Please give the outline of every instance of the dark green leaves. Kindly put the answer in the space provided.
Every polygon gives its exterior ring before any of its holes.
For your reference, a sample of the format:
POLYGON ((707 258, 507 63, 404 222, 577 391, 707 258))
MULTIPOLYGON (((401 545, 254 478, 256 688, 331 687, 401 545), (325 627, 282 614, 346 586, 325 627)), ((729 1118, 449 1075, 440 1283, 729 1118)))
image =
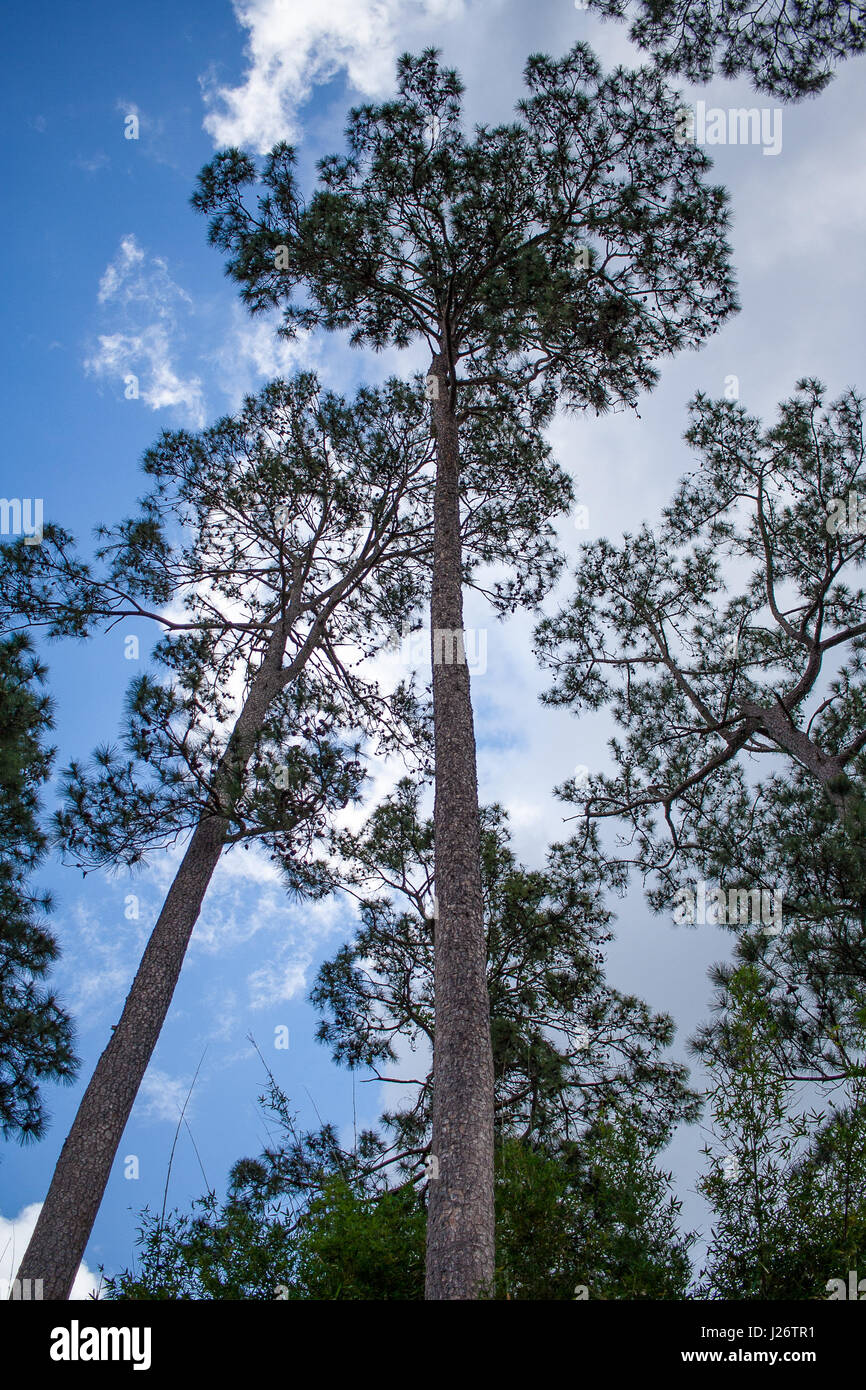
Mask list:
POLYGON ((683 74, 696 83, 709 81, 717 71, 730 79, 747 73, 756 89, 791 101, 822 91, 831 80, 835 66, 849 56, 863 52, 866 47, 866 13, 860 3, 838 3, 834 0, 769 0, 759 5, 750 0, 657 0, 588 0, 589 6, 603 14, 632 20, 630 35, 637 44, 652 53, 665 71, 683 74))
POLYGON ((52 903, 47 896, 38 897, 29 884, 29 874, 43 858, 47 841, 40 823, 40 787, 49 778, 54 752, 43 742, 53 723, 51 702, 43 690, 45 672, 26 637, 18 635, 0 642, 0 1132, 24 1140, 40 1138, 47 1122, 38 1084, 45 1080, 70 1082, 77 1070, 70 1019, 53 993, 45 990, 43 980, 60 951, 45 919, 52 903))

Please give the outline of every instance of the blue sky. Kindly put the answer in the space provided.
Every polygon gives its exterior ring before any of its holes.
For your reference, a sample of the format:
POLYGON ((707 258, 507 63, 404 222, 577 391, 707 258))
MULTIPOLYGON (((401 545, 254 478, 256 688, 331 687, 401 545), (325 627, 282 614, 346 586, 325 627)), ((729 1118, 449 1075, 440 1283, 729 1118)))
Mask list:
MULTIPOLYGON (((86 6, 34 3, 7 16, 3 94, 10 194, 5 222, 6 447, 0 493, 42 499, 48 515, 86 541, 94 526, 126 514, 141 489, 138 458, 163 427, 198 426, 235 407, 245 392, 299 364, 314 364, 328 383, 343 389, 421 364, 413 355, 352 353, 339 338, 281 345, 267 322, 247 320, 189 201, 198 170, 219 146, 234 140, 261 151, 281 134, 297 141, 303 180, 319 156, 340 145, 345 108, 360 96, 387 95, 397 52, 437 44, 464 75, 469 120, 507 118, 520 94, 520 68, 531 50, 560 54, 578 38, 588 38, 607 64, 633 57, 621 28, 602 24, 561 0, 333 0, 327 7, 290 0, 118 5, 94 1, 86 6), (130 373, 137 378, 137 398, 126 398, 130 373), (124 137, 136 116, 139 139, 124 137)), ((561 542, 574 557, 581 540, 626 530, 657 514, 689 460, 682 436, 686 403, 698 388, 718 396, 734 374, 747 407, 768 417, 802 374, 820 375, 834 393, 864 382, 862 338, 865 96, 863 59, 847 64, 819 100, 783 110, 782 149, 769 157, 756 145, 716 149, 716 178, 731 189, 742 311, 704 350, 664 365, 660 386, 634 416, 555 422, 552 438, 590 514, 588 532, 564 524, 561 542)), ((258 1150, 266 1132, 255 1102, 264 1073, 246 1038, 251 1030, 306 1124, 321 1116, 351 1127, 352 1081, 313 1040, 314 1016, 304 1000, 318 965, 351 930, 351 910, 336 901, 312 910, 286 904, 264 865, 237 853, 222 864, 205 904, 166 1028, 126 1133, 85 1261, 115 1271, 131 1259, 136 1210, 161 1203, 178 1108, 205 1053, 188 1117, 208 1180, 219 1188, 233 1159, 258 1150), (274 1028, 290 1028, 288 1053, 273 1048, 274 1028), (138 1155, 140 1178, 124 1180, 123 1159, 138 1155)), ((82 1083, 46 1094, 54 1121, 42 1144, 0 1149, 0 1255, 13 1237, 19 1256, 85 1083, 116 1019, 175 862, 168 852, 134 883, 47 864, 38 877, 57 897, 54 924, 65 954, 54 978, 77 1018, 82 1083), (130 892, 140 899, 138 920, 124 916, 130 892)), ((530 655, 531 620, 520 615, 504 628, 490 625, 487 670, 475 678, 482 797, 508 806, 519 852, 531 863, 563 832, 563 809, 551 793, 578 765, 604 766, 607 722, 540 708, 536 697, 546 683, 530 655)), ((712 926, 688 932, 650 917, 637 891, 624 903, 610 961, 611 980, 675 1014, 682 1041, 707 1012, 706 968, 727 946, 712 926)), ((85 644, 55 644, 46 652, 57 709, 58 768, 116 735, 126 683, 146 662, 150 633, 129 627, 85 644), (141 639, 139 663, 124 659, 124 635, 141 639)), ((691 1192, 701 1134, 678 1135, 669 1153, 692 1225, 702 1212, 691 1192)), ((168 1200, 182 1204, 204 1188, 189 1136, 181 1135, 168 1200)), ((741 84, 720 83, 689 95, 720 107, 775 105, 741 84)), ((373 1121, 379 1110, 379 1087, 357 1084, 358 1123, 373 1121)), ((473 598, 466 623, 490 621, 473 598)), ((382 769, 375 790, 385 787, 394 770, 382 769)))

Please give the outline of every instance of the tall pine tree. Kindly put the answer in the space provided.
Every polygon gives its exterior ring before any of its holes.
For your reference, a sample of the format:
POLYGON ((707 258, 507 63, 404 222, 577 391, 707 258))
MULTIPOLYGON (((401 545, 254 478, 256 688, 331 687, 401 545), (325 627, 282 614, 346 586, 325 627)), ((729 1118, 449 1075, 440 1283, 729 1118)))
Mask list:
MULTIPOLYGON (((296 185, 293 148, 278 144, 259 171, 238 149, 221 153, 201 174, 194 204, 210 217, 210 241, 230 254, 227 267, 252 311, 283 306, 286 333, 317 325, 350 331, 352 343, 404 347, 419 340, 431 353, 427 385, 436 450, 434 553, 430 614, 436 778, 436 1037, 433 1144, 440 1175, 431 1193, 427 1272, 428 1298, 476 1298, 493 1277, 493 1070, 486 988, 476 758, 469 676, 464 653, 460 503, 461 449, 470 420, 530 398, 540 427, 558 404, 601 411, 633 400, 656 380, 655 359, 706 339, 736 306, 727 256, 725 192, 704 182, 707 157, 677 139, 677 99, 655 70, 602 72, 592 52, 580 44, 560 61, 534 56, 525 68, 528 90, 515 123, 463 133, 460 80, 431 51, 399 60, 397 98, 350 113, 347 154, 321 160, 319 186, 306 203, 296 185), (253 210, 244 204, 244 189, 260 179, 265 188, 253 210)), ((523 462, 505 455, 502 472, 517 472, 523 462)))
MULTIPOLYGON (((136 516, 100 534, 97 569, 77 557, 70 537, 52 524, 39 547, 10 546, 4 553, 4 601, 25 620, 46 626, 52 635, 83 635, 122 620, 153 621, 164 633, 154 652, 160 672, 135 679, 128 695, 124 747, 99 749, 91 768, 74 763, 65 774, 67 808, 58 815, 59 840, 79 865, 137 865, 154 849, 189 839, 138 969, 123 1010, 79 1106, 18 1276, 42 1279, 46 1298, 67 1298, 86 1245, 125 1125, 162 1027, 205 894, 222 852, 236 843, 262 842, 281 866, 290 889, 300 895, 326 892, 330 877, 312 855, 332 813, 357 797, 364 773, 352 745, 353 730, 379 726, 388 706, 351 668, 359 650, 390 635, 397 615, 412 611, 422 569, 412 552, 429 544, 428 441, 414 395, 398 385, 359 398, 354 407, 321 392, 312 376, 269 386, 236 417, 228 417, 199 435, 165 434, 143 462, 154 483, 136 516)), ((390 732, 400 730, 396 706, 390 732)))
MULTIPOLYGON (((696 1119, 696 1099, 686 1085, 686 1069, 665 1055, 675 1035, 671 1018, 654 1012, 637 996, 620 994, 604 977, 604 951, 613 936, 604 891, 622 886, 620 877, 606 868, 594 843, 551 846, 544 869, 529 870, 519 863, 511 847, 507 816, 500 806, 482 808, 482 875, 485 938, 495 1082, 494 1111, 497 1145, 515 1138, 556 1154, 605 1116, 618 1116, 660 1148, 679 1119, 696 1119)), ((392 1163, 417 1174, 431 1148, 431 1055, 435 1055, 434 954, 437 910, 433 895, 433 824, 420 816, 420 786, 405 778, 374 811, 360 834, 341 832, 337 845, 348 863, 342 880, 360 897, 361 923, 355 936, 321 967, 310 998, 323 1016, 317 1036, 330 1046, 336 1063, 366 1068, 405 1091, 407 1066, 417 1087, 413 1098, 384 1116, 393 1138, 392 1163)))

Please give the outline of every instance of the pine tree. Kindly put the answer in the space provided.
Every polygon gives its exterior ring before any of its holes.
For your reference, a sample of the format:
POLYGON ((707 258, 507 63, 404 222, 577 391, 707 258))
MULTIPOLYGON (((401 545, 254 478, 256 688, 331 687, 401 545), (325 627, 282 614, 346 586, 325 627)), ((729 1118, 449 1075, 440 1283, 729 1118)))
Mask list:
MULTIPOLYGON (((424 1298, 424 1191, 409 1183, 388 1188, 351 1153, 332 1143, 318 1156, 320 1135, 298 1135, 294 1130, 275 1136, 275 1145, 258 1158, 239 1160, 232 1169, 225 1198, 209 1192, 189 1209, 162 1216, 145 1209, 140 1215, 135 1266, 105 1280, 103 1296, 111 1300, 404 1301, 424 1298)), ((678 1299, 685 1297, 691 1271, 688 1251, 694 1237, 678 1231, 679 1202, 670 1194, 670 1175, 660 1170, 644 1140, 627 1127, 600 1126, 566 1157, 556 1157, 515 1139, 497 1148, 496 1184, 497 1264, 494 1298, 503 1300, 678 1299)))
POLYGON ((38 1083, 45 1081, 71 1082, 77 1070, 71 1021, 54 994, 43 987, 44 978, 60 951, 46 920, 52 903, 49 895, 37 895, 30 886, 30 876, 46 854, 46 836, 41 824, 40 788, 50 777, 54 754, 44 741, 53 724, 52 703, 44 688, 47 674, 28 637, 19 633, 0 640, 0 1128, 4 1136, 28 1140, 41 1138, 47 1119, 38 1083))
MULTIPOLYGON (((434 556, 430 610, 436 774, 436 1076, 433 1144, 441 1175, 430 1200, 428 1298, 474 1298, 493 1277, 493 1069, 486 995, 476 762, 469 675, 465 661, 459 508, 462 446, 470 419, 530 398, 540 427, 559 401, 575 409, 630 403, 656 380, 655 358, 704 341, 735 307, 728 262, 725 194, 703 182, 707 157, 677 138, 676 98, 655 71, 602 73, 590 50, 578 45, 561 61, 534 56, 525 68, 529 92, 511 126, 478 127, 470 140, 461 130, 460 79, 440 66, 435 50, 399 60, 397 99, 350 113, 347 154, 321 160, 319 187, 305 204, 295 182, 293 148, 278 144, 260 170, 265 190, 253 212, 244 204, 244 190, 260 176, 252 160, 235 149, 220 154, 201 174, 194 204, 210 217, 210 241, 230 254, 227 267, 252 311, 283 306, 286 333, 312 326, 350 330, 352 343, 403 347, 420 340, 431 352, 427 385, 436 449, 434 556)), ((509 458, 503 471, 517 471, 523 461, 509 458)))
MULTIPOLYGON (((683 1298, 690 1275, 689 1247, 693 1238, 678 1229, 680 1205, 655 1161, 675 1115, 695 1112, 681 1069, 659 1061, 659 1036, 636 1009, 628 1025, 612 1017, 602 1021, 598 1002, 594 1033, 580 1077, 552 1047, 544 1083, 542 1066, 531 1067, 539 1088, 538 1110, 549 1122, 525 1125, 526 1111, 513 1102, 517 1067, 504 1066, 496 1154, 497 1265, 493 1296, 498 1299, 594 1299, 683 1298), (629 1056, 624 1066, 603 1055, 606 1045, 629 1056)), ((271 1140, 261 1155, 234 1163, 224 1200, 209 1192, 187 1212, 141 1213, 136 1267, 107 1282, 108 1298, 355 1300, 421 1299, 424 1295, 424 1225, 431 1186, 420 1160, 429 1150, 429 1112, 425 1132, 408 1139, 409 1126, 387 1114, 378 1128, 358 1132, 352 1150, 342 1147, 332 1124, 300 1134, 288 1099, 270 1072, 267 1093, 259 1099, 269 1113, 271 1140)), ((381 1055, 397 1034, 410 1041, 411 1023, 395 1014, 392 991, 399 976, 411 982, 415 1003, 403 1001, 403 1014, 422 1019, 432 969, 409 940, 410 912, 390 937, 388 975, 384 987, 341 992, 343 1055, 354 1044, 354 1051, 381 1055)), ((537 934, 527 927, 526 963, 520 961, 520 943, 491 962, 491 973, 502 977, 502 993, 559 1032, 581 1028, 568 1014, 562 947, 554 944, 547 959, 537 934)), ((492 934, 496 934, 503 900, 524 923, 538 919, 538 884, 512 865, 500 832, 487 830, 487 849, 504 863, 487 883, 492 934)), ((418 824, 405 786, 389 805, 378 807, 365 846, 384 849, 382 868, 389 878, 402 841, 393 835, 394 815, 430 848, 431 826, 418 824)), ((575 959, 588 947, 575 900, 562 911, 576 933, 575 959)), ((326 1008, 339 959, 323 969, 313 996, 326 1008)), ((381 971, 382 949, 378 941, 362 972, 359 961, 353 971, 368 980, 381 971)), ((420 890, 424 871, 410 849, 405 862, 408 877, 420 890)), ((363 926, 356 943, 358 956, 368 936, 363 926)), ((325 1030, 321 1040, 333 1042, 338 1030, 325 1030)), ((594 960, 581 967, 598 976, 594 960)))
MULTIPOLYGON (((866 1019, 866 862, 862 829, 838 813, 821 788, 802 768, 794 768, 791 775, 778 773, 751 786, 745 779, 719 796, 714 793, 705 802, 706 815, 689 850, 689 863, 710 882, 722 882, 730 889, 767 891, 781 906, 766 923, 724 923, 734 935, 733 960, 715 965, 711 976, 723 1001, 734 973, 744 964, 756 972, 764 1001, 774 1019, 774 1047, 766 1050, 766 1065, 781 1077, 814 1085, 819 1093, 832 1095, 840 1084, 857 1075, 862 1063, 860 1044, 866 1019)), ((705 1061, 726 1051, 726 1010, 716 1007, 713 1019, 698 1032, 694 1045, 705 1061)), ((852 786, 865 793, 863 754, 848 766, 852 786)), ((823 733, 820 716, 812 723, 812 733, 823 733)))
POLYGON ((600 1300, 684 1299, 691 1276, 689 1250, 695 1235, 679 1231, 680 1201, 670 1193, 671 1176, 656 1165, 656 1150, 644 1132, 622 1119, 600 1118, 581 1139, 554 1156, 523 1141, 511 1140, 497 1150, 497 1297, 512 1300, 600 1300))
POLYGON ((759 6, 748 0, 625 0, 588 0, 588 5, 604 15, 630 20, 630 38, 654 56, 665 72, 681 74, 696 82, 708 82, 717 70, 730 79, 747 73, 756 89, 790 101, 818 93, 827 86, 839 61, 866 51, 866 8, 855 0, 839 4, 829 0, 767 0, 759 6))
MULTIPOLYGON (((696 1118, 699 1099, 688 1087, 686 1068, 664 1057, 674 1032, 671 1020, 612 988, 604 977, 603 950, 611 935, 603 894, 615 882, 590 843, 579 858, 568 845, 553 848, 544 870, 529 872, 514 857, 502 808, 489 806, 482 812, 482 866, 496 1092, 496 1183, 497 1263, 492 1297, 504 1299, 683 1298, 690 1278, 689 1237, 678 1231, 679 1205, 655 1159, 678 1121, 696 1118)), ((272 1075, 262 1102, 276 1121, 274 1138, 260 1157, 235 1163, 224 1201, 209 1193, 188 1213, 142 1213, 138 1267, 109 1282, 110 1298, 273 1298, 275 1286, 288 1299, 419 1299, 424 1292, 423 1225, 433 1181, 429 1176, 435 908, 433 896, 433 824, 420 815, 421 784, 404 778, 372 813, 362 831, 335 834, 343 887, 359 897, 361 921, 353 940, 320 968, 310 999, 324 1016, 317 1033, 337 1062, 405 1088, 407 1059, 418 1091, 414 1101, 385 1112, 377 1128, 358 1132, 352 1149, 343 1148, 333 1125, 299 1134, 288 1099, 272 1075)))
MULTIPOLYGON (((126 1121, 161 1030, 209 881, 225 848, 260 841, 281 865, 289 888, 299 895, 322 894, 331 884, 325 866, 312 855, 332 813, 358 796, 363 775, 351 731, 380 725, 387 707, 377 691, 351 671, 351 652, 390 635, 397 612, 411 612, 422 568, 413 556, 429 528, 428 439, 413 394, 395 384, 380 393, 362 394, 354 407, 320 392, 313 377, 273 385, 201 435, 165 434, 143 461, 153 485, 136 516, 100 533, 97 570, 76 556, 70 537, 52 524, 39 548, 10 547, 5 554, 7 604, 54 635, 82 635, 125 618, 156 622, 165 632, 154 653, 161 674, 140 676, 130 687, 123 749, 102 748, 90 767, 73 763, 64 776, 67 805, 57 816, 58 838, 78 865, 138 865, 150 851, 190 837, 122 1012, 83 1098, 19 1273, 42 1280, 46 1298, 67 1297, 92 1227, 126 1121)), ((391 720, 392 737, 412 704, 398 698, 391 720)))

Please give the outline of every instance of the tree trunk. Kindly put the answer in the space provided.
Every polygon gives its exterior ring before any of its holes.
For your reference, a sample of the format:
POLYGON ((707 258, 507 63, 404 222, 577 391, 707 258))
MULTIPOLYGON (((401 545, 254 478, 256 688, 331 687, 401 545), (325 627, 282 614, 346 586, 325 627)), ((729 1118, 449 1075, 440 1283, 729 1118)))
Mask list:
POLYGON ((438 908, 435 932, 435 1013, 431 1155, 439 1164, 428 1185, 426 1299, 477 1299, 491 1287, 494 1269, 493 1140, 493 1073, 483 920, 476 754, 469 677, 464 646, 459 495, 459 440, 446 360, 441 354, 433 358, 433 421, 437 447, 431 627, 435 755, 435 882, 438 908))
MULTIPOLYGON (((201 817, 164 903, 136 973, 121 1016, 91 1078, 58 1161, 45 1201, 16 1278, 42 1280, 45 1300, 67 1300, 84 1253, 130 1113, 165 1020, 203 899, 223 849, 230 821, 216 811, 201 817)), ((283 637, 275 637, 248 693, 213 784, 218 798, 222 772, 230 773, 230 762, 244 769, 270 702, 281 687, 283 637)))

